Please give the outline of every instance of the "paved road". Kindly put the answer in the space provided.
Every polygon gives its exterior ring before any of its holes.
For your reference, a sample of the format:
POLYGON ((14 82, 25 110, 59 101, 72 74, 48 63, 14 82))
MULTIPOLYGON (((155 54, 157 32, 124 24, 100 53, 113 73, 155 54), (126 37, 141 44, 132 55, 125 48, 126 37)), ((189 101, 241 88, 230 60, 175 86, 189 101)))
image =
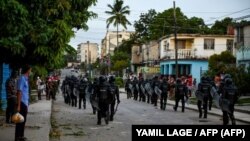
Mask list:
MULTIPOLYGON (((187 124, 196 125, 221 125, 222 122, 219 116, 208 115, 208 119, 199 119, 197 111, 190 110, 186 110, 185 113, 180 112, 180 108, 177 112, 173 111, 172 106, 168 105, 166 111, 161 111, 158 106, 157 110, 153 105, 137 101, 131 99, 127 100, 125 94, 121 94, 121 102, 118 109, 117 113, 114 118, 114 121, 107 125, 102 120, 102 125, 97 125, 97 120, 96 115, 93 115, 91 106, 88 102, 85 110, 74 107, 67 105, 63 102, 63 98, 59 95, 57 100, 53 104, 53 117, 55 121, 57 129, 61 133, 60 141, 67 141, 69 140, 80 141, 84 140, 89 141, 100 141, 104 140, 115 141, 127 141, 131 140, 131 130, 132 125, 137 124, 142 124, 181 125, 187 124)), ((244 124, 246 123, 237 122, 237 124, 244 124)))

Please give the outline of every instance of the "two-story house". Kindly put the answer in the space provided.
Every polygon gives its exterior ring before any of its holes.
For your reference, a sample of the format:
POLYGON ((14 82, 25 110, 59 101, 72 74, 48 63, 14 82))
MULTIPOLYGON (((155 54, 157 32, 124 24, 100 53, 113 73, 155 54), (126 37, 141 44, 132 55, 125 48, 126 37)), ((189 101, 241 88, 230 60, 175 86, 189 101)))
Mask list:
MULTIPOLYGON (((194 78, 199 82, 201 76, 204 71, 208 70, 208 59, 211 55, 215 54, 219 54, 224 51, 228 50, 233 52, 233 35, 210 35, 190 34, 177 34, 177 46, 178 50, 177 54, 178 76, 190 75, 194 78)), ((176 72, 175 67, 176 67, 175 54, 176 54, 175 49, 175 41, 174 34, 166 37, 161 38, 160 43, 160 57, 161 61, 160 64, 161 70, 161 74, 175 76, 176 72)))
POLYGON ((160 56, 159 47, 159 43, 156 41, 150 41, 149 43, 141 45, 134 45, 132 48, 131 54, 132 54, 131 60, 132 68, 132 72, 136 73, 137 75, 142 76, 145 78, 150 78, 154 75, 156 74, 160 74, 159 60, 160 56))

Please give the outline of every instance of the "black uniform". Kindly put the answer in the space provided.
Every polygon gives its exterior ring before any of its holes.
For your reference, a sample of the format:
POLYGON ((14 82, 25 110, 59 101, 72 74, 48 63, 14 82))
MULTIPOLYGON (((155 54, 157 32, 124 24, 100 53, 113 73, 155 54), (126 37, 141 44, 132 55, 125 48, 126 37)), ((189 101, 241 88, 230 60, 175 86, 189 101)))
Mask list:
POLYGON ((130 89, 130 84, 132 86, 132 83, 130 79, 128 79, 125 84, 125 89, 127 93, 127 99, 130 99, 132 96, 132 88, 131 90, 132 87, 130 89))
POLYGON ((101 118, 104 117, 105 119, 105 123, 108 124, 109 122, 109 105, 111 104, 112 98, 110 87, 110 85, 106 82, 106 78, 103 76, 102 75, 99 79, 99 84, 96 90, 96 92, 98 100, 98 105, 99 107, 97 115, 98 121, 97 119, 97 124, 100 125, 101 125, 101 118))
POLYGON ((86 90, 88 85, 87 80, 86 78, 82 78, 80 81, 78 88, 79 92, 79 109, 81 109, 82 101, 83 103, 83 108, 86 109, 86 90))
POLYGON ((231 78, 227 78, 225 81, 225 84, 222 90, 221 100, 221 104, 223 115, 223 124, 226 125, 229 123, 229 116, 233 125, 237 124, 236 123, 234 115, 234 106, 236 102, 237 101, 239 96, 237 87, 232 83, 232 79, 231 78))
POLYGON ((201 118, 203 113, 202 110, 202 109, 204 110, 204 114, 203 118, 207 118, 208 103, 209 99, 213 99, 211 97, 210 91, 211 93, 211 86, 210 84, 205 77, 202 77, 201 79, 201 83, 198 84, 198 88, 197 92, 198 90, 202 96, 202 101, 201 99, 197 101, 197 104, 199 112, 199 118, 201 118), (203 103, 203 108, 202 106, 203 103))
POLYGON ((168 94, 168 89, 169 87, 168 82, 166 78, 164 78, 160 86, 161 91, 162 91, 161 95, 160 104, 161 109, 164 110, 166 109, 166 106, 168 94))
POLYGON ((139 101, 141 101, 145 102, 146 100, 145 92, 144 85, 144 80, 142 77, 139 81, 139 101), (144 91, 143 92, 143 90, 144 90, 144 91))
POLYGON ((138 100, 139 87, 139 83, 136 77, 135 77, 132 83, 133 87, 133 92, 134 100, 138 100))
POLYGON ((96 90, 99 84, 98 78, 94 78, 94 79, 93 83, 89 85, 89 89, 91 92, 90 97, 90 101, 92 106, 93 112, 93 114, 96 114, 96 110, 97 110, 95 103, 97 99, 96 100, 97 96, 96 92, 98 92, 96 90))
POLYGON ((155 89, 160 88, 160 81, 158 80, 158 76, 155 76, 153 81, 152 84, 153 91, 152 98, 152 104, 154 104, 154 106, 157 106, 157 101, 159 96, 156 92, 155 89))
POLYGON ((185 110, 185 96, 187 100, 188 98, 188 94, 187 96, 188 90, 188 89, 186 85, 182 84, 181 85, 181 80, 179 79, 177 79, 175 87, 175 106, 173 108, 176 112, 177 110, 179 101, 181 100, 182 104, 182 112, 186 111, 185 110))
POLYGON ((115 113, 115 110, 116 100, 119 105, 120 101, 119 94, 119 90, 118 86, 114 83, 115 81, 115 79, 112 75, 109 80, 111 93, 112 95, 112 101, 110 105, 110 121, 113 121, 113 117, 115 113))

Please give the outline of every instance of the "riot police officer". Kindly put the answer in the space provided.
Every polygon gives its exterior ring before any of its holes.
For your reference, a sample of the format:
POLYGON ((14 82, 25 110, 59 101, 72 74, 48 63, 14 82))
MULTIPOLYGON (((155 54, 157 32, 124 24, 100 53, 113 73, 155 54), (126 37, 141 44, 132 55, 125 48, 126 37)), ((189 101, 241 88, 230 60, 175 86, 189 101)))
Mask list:
POLYGON ((133 87, 133 92, 134 100, 136 100, 137 102, 138 98, 139 88, 139 83, 137 77, 134 77, 134 79, 132 83, 133 87))
POLYGON ((125 89, 127 93, 127 99, 130 99, 132 96, 132 83, 130 79, 128 78, 125 84, 125 89))
POLYGON ((228 77, 230 78, 225 78, 225 82, 224 86, 222 90, 221 101, 221 107, 223 114, 223 125, 227 125, 229 122, 229 116, 233 125, 237 124, 236 123, 234 115, 234 106, 239 97, 238 89, 237 88, 233 83, 232 78, 228 77))
POLYGON ((100 125, 101 125, 101 120, 103 116, 105 119, 105 123, 108 124, 109 122, 109 106, 112 100, 111 89, 110 91, 110 86, 107 82, 106 78, 104 76, 100 76, 99 79, 99 85, 97 87, 96 92, 98 100, 98 105, 99 109, 98 107, 97 118, 97 124, 100 125))
POLYGON ((96 100, 97 96, 96 91, 97 93, 96 88, 98 87, 99 83, 98 78, 94 78, 94 79, 93 83, 89 85, 90 91, 91 91, 90 96, 90 100, 93 112, 93 114, 96 114, 97 108, 97 101, 96 100))
POLYGON ((139 81, 139 101, 145 102, 146 101, 145 90, 144 85, 145 83, 143 77, 141 77, 139 81))
POLYGON ((198 99, 197 104, 199 112, 199 118, 201 118, 203 113, 202 110, 203 109, 204 110, 204 114, 203 118, 207 118, 208 102, 211 96, 210 91, 211 93, 211 86, 209 82, 208 82, 206 77, 203 76, 201 79, 201 81, 198 85, 198 90, 197 90, 201 96, 201 97, 202 98, 198 99), (202 109, 202 104, 203 104, 203 108, 202 109))
POLYGON ((153 91, 152 98, 152 104, 154 104, 154 106, 157 106, 157 102, 158 98, 161 94, 162 93, 158 93, 157 90, 158 89, 160 88, 160 81, 158 80, 158 76, 154 76, 152 84, 153 91))
POLYGON ((111 93, 112 95, 112 101, 110 105, 110 121, 113 121, 113 117, 115 113, 115 108, 116 100, 118 105, 120 102, 119 93, 119 89, 118 87, 115 83, 115 78, 114 76, 110 76, 109 80, 111 93))
POLYGON ((185 96, 187 100, 188 98, 188 94, 187 96, 188 90, 188 89, 186 85, 182 84, 180 79, 178 79, 176 80, 175 89, 175 106, 173 108, 176 112, 177 110, 179 101, 181 100, 182 104, 182 112, 186 111, 185 110, 185 96))
POLYGON ((160 106, 161 110, 165 110, 166 108, 167 99, 168 95, 168 90, 169 86, 168 85, 168 81, 166 77, 163 77, 163 81, 161 83, 160 88, 162 92, 161 95, 160 102, 160 106))
POLYGON ((81 109, 82 103, 83 101, 83 108, 86 109, 86 89, 88 85, 87 80, 87 78, 81 78, 78 89, 79 91, 79 109, 81 109))

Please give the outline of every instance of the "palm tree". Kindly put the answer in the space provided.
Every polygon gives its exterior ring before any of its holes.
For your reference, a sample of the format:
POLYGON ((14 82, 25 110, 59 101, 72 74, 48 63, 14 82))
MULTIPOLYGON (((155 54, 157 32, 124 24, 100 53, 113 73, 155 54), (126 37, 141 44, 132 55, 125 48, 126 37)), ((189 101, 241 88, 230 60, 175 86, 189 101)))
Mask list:
POLYGON ((112 16, 110 17, 106 20, 107 24, 107 28, 109 28, 110 24, 113 23, 113 25, 117 27, 117 48, 118 46, 118 27, 120 23, 126 30, 127 28, 126 24, 131 25, 131 23, 127 20, 126 15, 129 15, 130 13, 129 6, 124 6, 123 8, 123 2, 124 4, 123 0, 115 0, 113 6, 109 4, 107 5, 110 9, 110 11, 105 11, 106 15, 107 14, 112 16))

